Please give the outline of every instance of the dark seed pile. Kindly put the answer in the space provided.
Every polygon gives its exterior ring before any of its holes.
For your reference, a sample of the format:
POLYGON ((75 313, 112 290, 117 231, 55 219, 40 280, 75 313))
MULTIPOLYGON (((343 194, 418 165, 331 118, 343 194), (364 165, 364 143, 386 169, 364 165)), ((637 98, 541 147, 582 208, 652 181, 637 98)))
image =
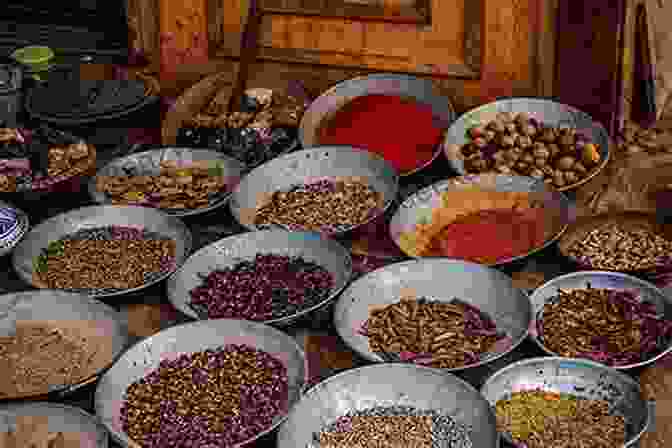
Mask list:
POLYGON ((381 204, 381 195, 364 183, 357 181, 350 182, 324 180, 314 183, 295 186, 287 191, 275 192, 269 201, 257 209, 254 224, 259 227, 278 225, 294 230, 305 230, 332 233, 343 231, 363 223, 372 216, 375 211, 381 204))
POLYGON ((373 408, 349 413, 327 426, 319 433, 313 434, 313 444, 310 448, 400 448, 469 448, 473 446, 469 436, 470 428, 435 410, 423 410, 408 406, 391 406, 385 407, 379 406, 373 408))
POLYGON ((130 227, 109 226, 90 229, 84 229, 49 244, 35 262, 35 274, 38 280, 51 288, 91 294, 99 294, 138 287, 151 281, 173 269, 175 261, 175 241, 156 233, 130 227))
POLYGON ((172 361, 164 360, 156 370, 128 387, 121 413, 123 429, 130 437, 144 448, 186 447, 201 448, 227 448, 249 439, 270 427, 286 403, 288 395, 288 380, 285 366, 269 354, 245 345, 227 345, 218 349, 183 355, 172 361))
POLYGON ((243 261, 228 269, 212 272, 203 278, 204 284, 190 291, 191 300, 190 304, 198 313, 203 313, 209 318, 240 318, 250 320, 269 320, 292 315, 300 310, 316 305, 328 297, 334 285, 333 276, 324 268, 312 262, 307 261, 300 257, 292 257, 270 254, 258 254, 253 261, 243 261))

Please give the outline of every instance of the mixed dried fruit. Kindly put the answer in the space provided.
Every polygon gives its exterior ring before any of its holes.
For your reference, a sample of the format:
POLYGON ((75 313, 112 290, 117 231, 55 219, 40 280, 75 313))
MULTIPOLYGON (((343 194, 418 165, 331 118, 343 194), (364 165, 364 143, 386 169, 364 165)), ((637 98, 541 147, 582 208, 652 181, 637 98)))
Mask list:
POLYGON ((192 147, 210 148, 222 152, 243 162, 251 169, 285 152, 296 145, 298 134, 297 129, 306 107, 295 97, 280 94, 267 89, 250 89, 241 100, 237 111, 230 113, 226 111, 228 103, 215 97, 202 113, 197 114, 194 118, 178 131, 177 144, 192 147))
POLYGON ((162 161, 160 175, 146 175, 142 173, 130 173, 126 176, 98 176, 96 180, 97 191, 106 193, 114 205, 137 205, 155 207, 163 209, 196 209, 206 207, 219 199, 223 198, 228 189, 227 185, 232 184, 236 179, 226 179, 223 174, 223 169, 215 163, 208 162, 191 164, 182 166, 175 161, 162 161))
POLYGON ((570 447, 611 448, 623 446, 626 440, 626 429, 624 417, 610 413, 610 404, 604 400, 594 400, 563 393, 540 390, 513 392, 510 397, 497 401, 495 408, 498 430, 510 434, 514 442, 528 448, 570 447))
POLYGON ((203 284, 190 292, 190 306, 208 318, 234 318, 252 320, 268 320, 281 318, 294 314, 300 310, 314 306, 328 298, 334 285, 333 276, 323 267, 299 257, 293 257, 271 254, 259 254, 253 260, 239 262, 233 267, 215 271, 203 276, 203 284))
POLYGON ((398 302, 370 312, 370 316, 360 332, 367 337, 370 349, 386 358, 416 363, 438 368, 459 368, 480 362, 490 354, 496 353, 495 344, 507 338, 504 333, 497 331, 496 325, 492 319, 472 305, 456 299, 446 302, 424 298, 403 298, 398 302))
POLYGON ((134 441, 144 448, 187 447, 228 447, 235 446, 257 435, 270 427, 277 415, 285 409, 288 398, 288 380, 286 368, 282 362, 267 353, 249 346, 232 344, 216 349, 181 355, 176 360, 162 360, 159 367, 127 388, 121 414, 123 429, 134 441))
POLYGON ((151 232, 130 227, 116 226, 108 226, 81 230, 51 243, 35 261, 34 276, 36 284, 53 289, 59 289, 96 294, 111 292, 139 287, 172 270, 175 262, 175 241, 170 238, 151 232))
POLYGON ((600 270, 632 271, 657 269, 663 267, 669 267, 672 263, 672 242, 650 230, 645 228, 624 228, 618 224, 613 223, 602 226, 590 231, 581 239, 574 242, 568 249, 568 255, 572 257, 587 267, 600 270))
POLYGON ((382 195, 373 190, 369 185, 357 180, 323 180, 313 183, 295 186, 285 191, 277 191, 272 194, 269 200, 265 201, 257 208, 254 220, 254 226, 279 226, 295 230, 305 230, 329 233, 337 233, 350 229, 363 223, 372 218, 378 210, 382 209, 382 195))
POLYGON ((573 128, 550 126, 537 120, 526 113, 513 114, 509 113, 500 113, 495 120, 474 126, 467 131, 468 143, 459 147, 451 147, 452 156, 463 160, 467 173, 497 172, 503 174, 515 174, 537 178, 558 188, 567 187, 576 184, 598 169, 603 159, 599 145, 590 141, 588 137, 579 133, 573 128))
POLYGON ((588 284, 586 289, 559 290, 558 295, 544 305, 537 318, 537 331, 540 340, 547 349, 562 356, 569 357, 587 358, 611 366, 620 366, 638 363, 649 359, 665 350, 672 341, 672 322, 659 313, 655 304, 642 300, 634 291, 594 288, 588 284))

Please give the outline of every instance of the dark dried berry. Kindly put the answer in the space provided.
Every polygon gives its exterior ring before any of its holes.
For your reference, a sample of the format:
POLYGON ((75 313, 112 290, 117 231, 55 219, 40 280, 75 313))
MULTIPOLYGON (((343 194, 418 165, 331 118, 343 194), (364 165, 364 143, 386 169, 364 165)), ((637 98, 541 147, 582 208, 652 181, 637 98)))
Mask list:
POLYGON ((243 95, 240 102, 240 111, 248 113, 255 113, 259 109, 259 105, 258 101, 254 98, 247 95, 243 95))

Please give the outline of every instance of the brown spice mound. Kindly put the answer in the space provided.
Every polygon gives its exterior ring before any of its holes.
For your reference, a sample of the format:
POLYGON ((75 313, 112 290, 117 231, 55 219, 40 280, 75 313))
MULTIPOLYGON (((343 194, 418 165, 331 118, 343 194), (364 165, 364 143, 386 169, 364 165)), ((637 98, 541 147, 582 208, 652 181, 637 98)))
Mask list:
POLYGON ((368 447, 387 448, 405 447, 410 448, 429 448, 433 446, 433 422, 430 416, 355 416, 350 419, 351 431, 333 431, 320 433, 320 447, 331 448, 347 447, 358 448, 368 447))

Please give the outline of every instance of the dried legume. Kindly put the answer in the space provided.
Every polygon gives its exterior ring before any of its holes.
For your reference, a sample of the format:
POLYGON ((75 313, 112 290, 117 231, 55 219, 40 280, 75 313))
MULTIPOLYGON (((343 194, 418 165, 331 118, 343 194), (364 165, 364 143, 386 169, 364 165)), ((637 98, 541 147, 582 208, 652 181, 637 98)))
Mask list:
POLYGON ((574 396, 570 394, 550 392, 541 390, 529 390, 531 391, 514 392, 508 399, 500 400, 496 403, 496 412, 498 431, 510 433, 515 443, 520 443, 527 448, 574 447, 585 448, 613 448, 623 446, 625 439, 625 422, 622 416, 611 415, 609 411, 609 403, 603 400, 592 400, 574 396))
POLYGON ((309 448, 396 448, 400 447, 417 448, 469 448, 473 446, 469 436, 470 428, 463 424, 457 422, 451 417, 434 410, 423 410, 408 406, 377 406, 366 410, 350 412, 324 428, 321 432, 313 434, 313 443, 309 448))
POLYGON ((190 292, 191 300, 190 305, 197 311, 210 318, 239 318, 251 320, 267 320, 279 318, 294 314, 300 310, 316 305, 328 297, 334 285, 334 278, 327 270, 313 262, 309 262, 300 257, 291 257, 272 254, 258 254, 253 260, 240 262, 231 268, 211 272, 206 276, 202 276, 204 283, 190 292))
POLYGON ((173 269, 175 261, 175 242, 170 238, 142 229, 118 226, 110 226, 81 230, 49 244, 35 262, 35 274, 38 282, 45 284, 50 288, 89 293, 100 293, 135 288, 152 281, 166 272, 173 269))
POLYGON ((343 231, 363 223, 372 217, 375 210, 381 206, 381 195, 364 183, 357 181, 335 181, 324 180, 314 183, 295 186, 286 191, 275 192, 269 201, 257 209, 254 224, 259 227, 278 225, 295 230, 306 230, 330 233, 343 231))
POLYGON ((175 360, 163 360, 159 367, 144 378, 131 384, 127 389, 121 413, 123 429, 130 437, 144 448, 189 447, 201 447, 224 448, 246 441, 270 427, 285 405, 288 397, 288 381, 286 368, 281 362, 269 354, 249 346, 231 344, 217 349, 182 355, 175 360))
POLYGON ((548 349, 563 356, 588 358, 612 366, 626 365, 643 361, 656 355, 669 346, 672 336, 672 322, 659 315, 654 304, 641 300, 634 292, 593 288, 589 284, 587 289, 576 289, 568 291, 559 290, 559 295, 544 306, 538 315, 537 329, 541 340, 548 349))
POLYGON ((484 359, 497 341, 507 337, 502 333, 497 331, 494 321, 478 309, 464 302, 455 299, 449 303, 425 298, 416 299, 402 298, 399 302, 371 311, 362 333, 367 336, 371 350, 393 360, 399 359, 438 368, 455 368, 476 363, 484 359))

